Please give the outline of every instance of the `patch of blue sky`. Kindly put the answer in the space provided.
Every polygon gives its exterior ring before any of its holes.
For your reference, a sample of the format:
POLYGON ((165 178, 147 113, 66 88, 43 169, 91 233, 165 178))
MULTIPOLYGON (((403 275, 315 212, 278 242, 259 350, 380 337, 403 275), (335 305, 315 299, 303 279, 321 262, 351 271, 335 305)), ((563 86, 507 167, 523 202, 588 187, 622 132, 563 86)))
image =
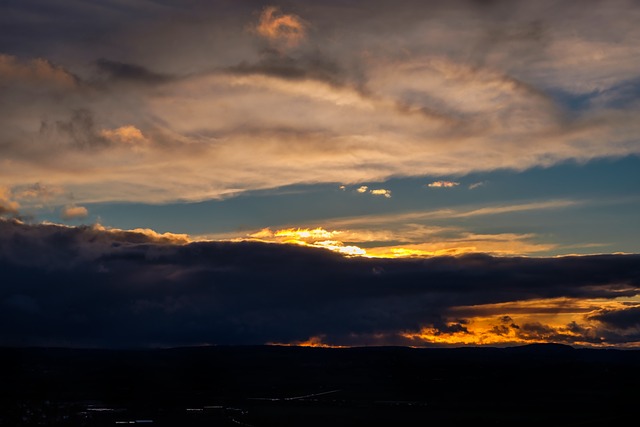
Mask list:
MULTIPOLYGON (((267 227, 321 227, 338 218, 366 218, 375 215, 396 215, 404 213, 427 212, 449 209, 456 212, 469 212, 478 209, 557 201, 569 203, 558 207, 527 209, 477 215, 425 218, 419 220, 421 224, 462 227, 475 233, 499 234, 506 233, 534 234, 538 238, 567 248, 556 252, 593 253, 601 250, 639 252, 640 222, 637 214, 640 210, 640 156, 628 156, 623 158, 600 159, 584 163, 568 162, 545 168, 534 168, 523 171, 502 170, 458 176, 428 176, 392 179, 381 183, 370 182, 347 185, 342 190, 339 184, 299 185, 265 191, 250 192, 226 199, 191 203, 173 203, 161 205, 110 203, 88 205, 90 216, 82 221, 86 223, 99 222, 106 226, 128 229, 143 227, 162 232, 186 233, 196 235, 236 233, 240 236, 267 227), (451 187, 427 187, 430 182, 447 181, 459 183, 451 187), (371 194, 372 189, 386 189, 391 191, 391 198, 371 194), (362 185, 369 187, 367 192, 356 191, 362 185)), ((56 220, 55 213, 42 211, 38 219, 56 220)))

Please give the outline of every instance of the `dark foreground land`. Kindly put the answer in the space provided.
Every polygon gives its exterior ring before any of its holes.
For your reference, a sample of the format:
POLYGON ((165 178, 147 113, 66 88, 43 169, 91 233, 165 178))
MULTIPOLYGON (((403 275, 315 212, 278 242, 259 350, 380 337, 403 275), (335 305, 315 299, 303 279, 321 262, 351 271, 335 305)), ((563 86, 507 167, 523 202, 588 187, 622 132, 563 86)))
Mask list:
POLYGON ((507 348, 416 349, 391 347, 334 349, 265 346, 180 348, 160 350, 110 350, 32 349, 0 348, 0 426, 105 426, 128 425, 172 426, 345 426, 376 425, 403 426, 471 425, 479 424, 504 426, 545 424, 551 426, 629 425, 636 416, 640 394, 640 351, 590 350, 554 345, 535 345, 507 348))

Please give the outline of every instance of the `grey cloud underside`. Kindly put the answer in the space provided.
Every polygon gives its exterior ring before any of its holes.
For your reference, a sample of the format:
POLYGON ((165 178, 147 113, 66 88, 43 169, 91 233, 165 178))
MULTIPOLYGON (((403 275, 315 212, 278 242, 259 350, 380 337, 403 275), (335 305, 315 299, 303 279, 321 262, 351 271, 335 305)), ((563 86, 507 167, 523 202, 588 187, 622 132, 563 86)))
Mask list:
MULTIPOLYGON (((545 259, 495 258, 484 255, 392 260, 343 257, 332 252, 295 246, 257 243, 205 242, 177 245, 166 238, 134 232, 111 232, 89 227, 66 227, 51 225, 30 225, 11 220, 0 221, 0 306, 0 324, 12 326, 1 329, 0 344, 9 345, 125 346, 289 342, 322 335, 335 344, 362 343, 362 337, 378 337, 379 343, 408 343, 396 334, 432 326, 443 333, 465 330, 465 318, 448 321, 450 309, 460 306, 559 297, 588 298, 611 298, 636 295, 640 286, 640 255, 615 255, 545 259)), ((599 320, 619 329, 618 342, 634 339, 623 332, 637 313, 633 312, 602 312, 599 320)), ((519 325, 522 334, 541 334, 534 325, 519 325)), ((504 328, 515 326, 504 320, 504 328)))
POLYGON ((105 75, 110 81, 124 81, 152 85, 156 85, 169 82, 175 78, 172 76, 163 74, 152 71, 142 66, 128 63, 101 58, 96 61, 96 66, 99 72, 105 75))
POLYGON ((260 59, 254 63, 249 63, 244 61, 237 65, 226 68, 225 70, 233 74, 244 75, 262 75, 271 76, 288 80, 302 80, 309 79, 321 81, 336 86, 342 86, 346 84, 347 78, 346 71, 342 69, 338 64, 322 56, 321 52, 314 52, 295 57, 276 51, 267 49, 262 52, 260 59))

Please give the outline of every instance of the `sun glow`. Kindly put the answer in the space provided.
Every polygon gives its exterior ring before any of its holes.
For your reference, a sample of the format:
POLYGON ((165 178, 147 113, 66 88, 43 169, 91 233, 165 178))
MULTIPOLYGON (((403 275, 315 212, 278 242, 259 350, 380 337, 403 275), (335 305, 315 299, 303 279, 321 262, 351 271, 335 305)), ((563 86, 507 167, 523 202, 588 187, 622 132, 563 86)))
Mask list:
POLYGON ((232 240, 254 240, 273 243, 291 244, 328 249, 349 256, 362 256, 374 258, 392 258, 454 256, 481 252, 499 256, 509 256, 526 254, 550 250, 555 245, 531 242, 532 235, 523 235, 508 233, 490 235, 486 234, 480 235, 458 230, 430 228, 415 230, 412 238, 404 243, 389 245, 403 238, 400 233, 390 230, 350 229, 328 230, 322 227, 313 228, 286 228, 273 230, 266 228, 232 240), (456 236, 450 233, 457 232, 456 236))
POLYGON ((291 347, 303 347, 326 348, 346 348, 347 346, 336 345, 328 344, 323 342, 324 336, 313 336, 303 341, 295 341, 288 343, 270 342, 266 345, 284 346, 291 347))
MULTIPOLYGON (((611 333, 607 325, 597 320, 600 313, 638 306, 639 302, 637 297, 624 297, 612 299, 577 299, 564 297, 472 306, 461 306, 452 309, 450 315, 468 319, 462 322, 449 322, 443 327, 424 327, 414 331, 404 331, 400 335, 409 340, 416 346, 437 344, 452 345, 509 345, 553 342, 592 347, 609 347, 613 346, 606 337, 611 333)), ((623 347, 636 348, 640 345, 636 343, 627 343, 623 347)))

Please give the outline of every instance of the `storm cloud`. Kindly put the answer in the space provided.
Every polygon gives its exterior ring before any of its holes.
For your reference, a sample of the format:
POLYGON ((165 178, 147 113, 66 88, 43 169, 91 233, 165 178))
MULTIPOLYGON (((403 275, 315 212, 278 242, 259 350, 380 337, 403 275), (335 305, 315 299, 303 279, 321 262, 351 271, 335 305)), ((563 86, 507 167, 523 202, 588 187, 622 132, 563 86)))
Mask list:
MULTIPOLYGON (((613 302, 622 298, 631 299, 640 292, 639 255, 610 255, 552 258, 500 258, 479 254, 451 257, 384 259, 344 256, 327 250, 284 244, 250 242, 190 241, 186 236, 156 233, 149 230, 126 231, 95 226, 72 227, 47 224, 27 224, 14 219, 0 220, 0 300, 1 344, 6 345, 48 345, 118 347, 226 344, 299 343, 314 339, 333 345, 398 344, 433 345, 435 341, 417 337, 427 329, 437 338, 473 335, 474 316, 469 308, 489 307, 483 315, 495 318, 494 335, 511 334, 522 342, 552 337, 559 328, 541 324, 521 324, 494 307, 507 303, 519 304, 564 299, 566 307, 572 299, 613 302)), ((638 304, 627 302, 628 310, 622 313, 585 309, 581 324, 563 325, 562 343, 607 345, 606 334, 619 344, 636 345, 637 332, 632 328, 638 304), (598 340, 590 339, 597 330, 598 340)), ((546 311, 562 313, 561 307, 550 306, 546 311)), ((545 311, 541 302, 538 311, 545 311)))

